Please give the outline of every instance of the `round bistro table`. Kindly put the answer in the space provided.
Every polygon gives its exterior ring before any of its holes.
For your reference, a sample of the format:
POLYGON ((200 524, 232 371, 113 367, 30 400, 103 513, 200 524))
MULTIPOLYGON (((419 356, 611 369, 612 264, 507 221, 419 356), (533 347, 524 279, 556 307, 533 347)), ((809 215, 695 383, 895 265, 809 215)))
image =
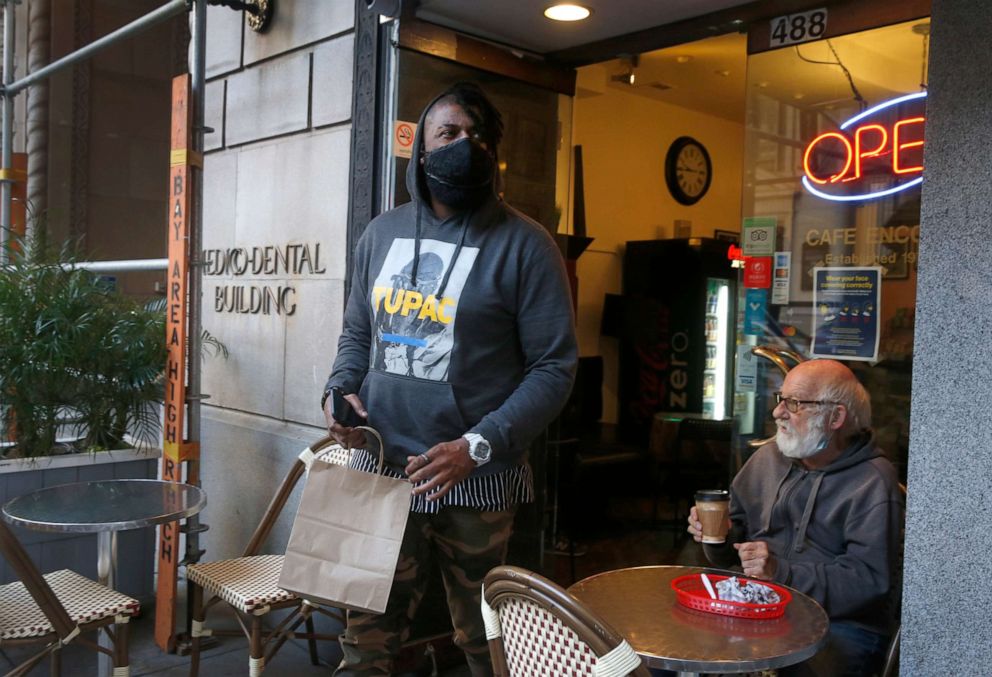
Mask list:
POLYGON ((645 566, 606 572, 582 579, 567 590, 599 615, 623 636, 649 667, 676 671, 681 675, 695 675, 699 673, 739 673, 784 667, 803 661, 814 655, 824 642, 829 623, 826 613, 818 603, 806 595, 790 588, 792 599, 781 618, 766 620, 737 618, 689 609, 679 604, 669 583, 679 576, 702 572, 726 575, 737 575, 721 570, 681 566, 645 566))
MULTIPOLYGON (((114 589, 117 569, 117 532, 176 521, 199 513, 207 503, 206 494, 201 488, 193 485, 157 480, 132 479, 81 482, 42 488, 10 500, 2 508, 3 519, 12 524, 37 531, 97 533, 97 568, 99 583, 114 589)), ((112 671, 109 656, 99 653, 99 675, 108 675, 112 671)), ((101 646, 107 640, 100 633, 101 646)))

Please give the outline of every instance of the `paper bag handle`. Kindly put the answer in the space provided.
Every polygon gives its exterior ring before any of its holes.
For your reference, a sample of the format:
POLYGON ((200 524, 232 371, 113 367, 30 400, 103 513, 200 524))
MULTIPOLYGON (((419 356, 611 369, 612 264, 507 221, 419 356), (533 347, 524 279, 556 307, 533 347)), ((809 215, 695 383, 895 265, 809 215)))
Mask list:
POLYGON ((379 474, 383 475, 385 470, 384 457, 384 443, 380 434, 374 428, 367 426, 355 426, 355 429, 366 431, 372 434, 376 439, 379 444, 380 449, 379 454, 379 474))

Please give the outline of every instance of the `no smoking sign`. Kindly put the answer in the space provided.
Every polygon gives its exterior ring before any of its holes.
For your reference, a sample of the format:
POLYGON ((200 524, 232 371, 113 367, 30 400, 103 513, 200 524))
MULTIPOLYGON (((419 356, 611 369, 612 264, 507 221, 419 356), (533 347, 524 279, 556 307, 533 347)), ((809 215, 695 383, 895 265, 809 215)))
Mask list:
POLYGON ((394 121, 393 140, 394 156, 408 158, 412 157, 412 148, 415 136, 417 125, 414 123, 403 121, 394 121))

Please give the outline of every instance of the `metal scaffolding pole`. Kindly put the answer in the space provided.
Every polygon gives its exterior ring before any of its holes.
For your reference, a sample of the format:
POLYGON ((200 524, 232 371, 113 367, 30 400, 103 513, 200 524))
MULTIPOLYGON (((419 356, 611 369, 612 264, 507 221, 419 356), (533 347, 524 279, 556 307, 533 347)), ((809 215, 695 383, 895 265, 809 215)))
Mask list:
POLYGON ((0 0, 3 4, 4 35, 3 46, 2 103, 2 119, 0 123, 0 201, 0 263, 6 262, 8 250, 7 243, 11 230, 11 210, 12 190, 10 173, 12 161, 13 111, 14 97, 22 90, 79 61, 90 57, 99 51, 181 13, 187 12, 189 0, 174 0, 107 35, 57 60, 17 81, 13 81, 14 69, 15 6, 20 0, 0 0))
MULTIPOLYGON (((64 68, 89 57, 101 50, 147 29, 161 22, 186 11, 188 7, 188 0, 173 0, 169 3, 61 58, 15 82, 5 84, 5 95, 9 97, 64 68)), ((7 0, 8 7, 11 0, 7 0)))
MULTIPOLYGON (((192 177, 192 200, 189 249, 191 260, 189 279, 189 299, 187 373, 188 378, 187 401, 187 434, 191 441, 199 442, 201 431, 201 414, 202 292, 202 236, 203 174, 202 166, 194 166, 189 169, 192 177)), ((204 143, 205 97, 206 0, 194 0, 193 15, 193 24, 191 32, 192 54, 190 66, 191 80, 191 97, 193 105, 193 117, 192 152, 202 158, 204 143)), ((185 563, 196 563, 202 554, 199 547, 200 522, 197 514, 186 519, 186 546, 185 563)), ((200 461, 198 457, 189 463, 196 466, 187 470, 192 484, 200 485, 199 468, 200 461)))
POLYGON ((168 269, 168 258, 163 259, 145 259, 127 260, 93 261, 75 262, 62 264, 63 268, 72 269, 82 269, 97 273, 116 272, 149 271, 164 270, 168 269))
POLYGON ((0 263, 6 263, 8 255, 7 243, 11 232, 11 211, 12 189, 10 173, 12 163, 13 109, 13 95, 8 93, 8 86, 12 81, 15 43, 15 4, 13 0, 5 0, 3 11, 3 79, 2 128, 0 132, 0 162, 3 174, 0 178, 0 263))

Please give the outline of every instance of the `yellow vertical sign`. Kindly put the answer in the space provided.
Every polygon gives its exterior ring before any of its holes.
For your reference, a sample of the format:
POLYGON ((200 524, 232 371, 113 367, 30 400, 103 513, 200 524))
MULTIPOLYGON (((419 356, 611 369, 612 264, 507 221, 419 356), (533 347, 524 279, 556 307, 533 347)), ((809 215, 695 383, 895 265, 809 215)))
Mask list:
POLYGON ((23 237, 26 232, 27 176, 27 153, 12 153, 12 165, 11 174, 14 180, 12 184, 11 229, 14 234, 23 237))
MULTIPOLYGON (((172 102, 170 177, 168 192, 168 250, 166 334, 168 351, 165 383, 162 476, 165 481, 183 482, 183 462, 197 458, 197 444, 186 439, 185 426, 188 339, 187 335, 191 190, 191 167, 200 164, 190 151, 192 126, 190 96, 190 76, 185 74, 173 79, 172 102)), ((178 521, 159 527, 158 570, 155 633, 155 641, 164 651, 173 651, 175 647, 175 620, 178 565, 181 558, 178 521)))

